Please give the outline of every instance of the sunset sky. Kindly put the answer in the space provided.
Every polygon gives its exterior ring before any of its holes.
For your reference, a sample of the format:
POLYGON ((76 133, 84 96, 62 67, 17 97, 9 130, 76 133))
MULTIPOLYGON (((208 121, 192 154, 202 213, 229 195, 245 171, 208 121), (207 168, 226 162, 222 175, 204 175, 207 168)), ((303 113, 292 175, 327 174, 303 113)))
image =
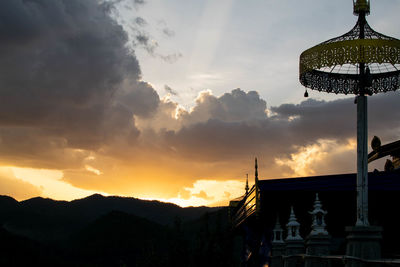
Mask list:
MULTIPOLYGON (((357 18, 352 15, 352 0, 250 0, 103 0, 0 0, 0 195, 8 195, 20 200, 38 196, 64 200, 80 198, 96 193, 169 201, 182 206, 195 205, 222 205, 244 193, 246 172, 253 184, 254 158, 258 157, 260 179, 356 172, 356 108, 354 98, 309 91, 311 97, 304 99, 304 90, 298 80, 298 61, 301 52, 323 41, 345 33, 353 27, 357 18)), ((385 143, 400 139, 400 94, 396 92, 369 97, 369 141, 375 134, 385 143)), ((400 0, 371 0, 371 14, 367 19, 373 29, 400 39, 400 0)), ((369 167, 383 170, 384 160, 369 167)))

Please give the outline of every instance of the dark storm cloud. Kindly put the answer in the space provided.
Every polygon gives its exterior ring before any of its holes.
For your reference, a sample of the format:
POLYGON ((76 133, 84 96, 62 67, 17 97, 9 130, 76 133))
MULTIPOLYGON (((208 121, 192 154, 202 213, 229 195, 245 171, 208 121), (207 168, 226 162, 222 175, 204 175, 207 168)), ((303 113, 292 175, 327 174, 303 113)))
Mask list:
MULTIPOLYGON (((139 135, 138 131, 134 126, 133 115, 148 116, 158 105, 159 97, 151 86, 139 81, 141 73, 138 62, 133 52, 127 46, 128 37, 123 28, 109 15, 114 2, 101 2, 94 0, 81 1, 77 0, 5 0, 0 2, 0 74, 0 123, 2 139, 21 137, 28 147, 34 147, 38 152, 46 150, 64 149, 69 147, 95 149, 108 142, 116 136, 123 136, 131 141, 139 135), (63 142, 35 146, 36 140, 50 140, 54 137, 63 142), (29 132, 33 131, 35 139, 19 134, 20 129, 29 132), (124 99, 123 104, 118 101, 124 99)), ((9 147, 10 155, 13 144, 21 141, 13 140, 1 145, 9 147)))
POLYGON ((35 14, 28 12, 21 3, 21 1, 2 1, 0 4, 0 18, 2 23, 0 25, 0 37, 3 44, 16 44, 20 42, 26 42, 31 40, 35 38, 40 30, 41 24, 41 19, 35 14))
MULTIPOLYGON (((273 107, 272 111, 277 113, 276 119, 283 120, 294 118, 289 124, 291 132, 299 133, 298 140, 314 140, 317 138, 335 138, 339 140, 355 136, 356 130, 356 106, 353 98, 349 99, 343 99, 327 102, 310 99, 297 105, 291 104, 285 104, 278 107, 273 107)), ((397 107, 400 102, 400 95, 396 92, 385 94, 377 95, 368 98, 368 116, 369 130, 370 134, 381 135, 391 139, 400 127, 400 109, 397 107)))
POLYGON ((133 114, 140 116, 147 117, 151 115, 156 109, 159 104, 159 97, 156 91, 152 87, 151 85, 145 82, 138 82, 135 86, 135 90, 123 91, 122 90, 118 92, 118 98, 119 102, 125 105, 127 109, 131 110, 133 114))
POLYGON ((340 140, 345 140, 346 138, 353 137, 355 133, 356 107, 353 102, 353 99, 345 99, 328 102, 309 99, 297 105, 291 104, 285 104, 278 107, 272 107, 271 110, 276 113, 274 118, 276 121, 285 122, 286 131, 292 133, 291 142, 301 144, 306 144, 314 142, 319 138, 332 138, 340 140))
POLYGON ((88 152, 74 152, 68 148, 68 140, 62 136, 50 135, 44 130, 32 127, 1 127, 0 132, 1 140, 0 144, 1 158, 1 163, 5 165, 10 165, 17 164, 20 166, 25 166, 30 167, 40 166, 44 168, 75 168, 80 166, 83 159, 88 156, 88 152))

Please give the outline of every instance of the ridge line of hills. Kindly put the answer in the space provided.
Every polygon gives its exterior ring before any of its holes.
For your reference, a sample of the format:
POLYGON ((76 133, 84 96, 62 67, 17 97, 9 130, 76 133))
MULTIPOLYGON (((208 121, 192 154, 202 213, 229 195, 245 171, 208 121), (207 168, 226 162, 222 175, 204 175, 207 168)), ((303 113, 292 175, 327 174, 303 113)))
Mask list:
POLYGON ((70 234, 102 216, 114 211, 118 211, 144 218, 162 225, 172 225, 177 217, 184 221, 188 221, 196 219, 208 212, 213 212, 222 208, 198 207, 189 207, 183 208, 175 204, 162 202, 155 200, 143 200, 131 197, 103 196, 99 194, 95 194, 84 198, 70 201, 60 201, 47 198, 37 197, 26 200, 20 202, 9 196, 0 196, 0 224, 8 231, 38 240, 55 240, 67 238, 70 234))
POLYGON ((182 208, 177 205, 153 200, 142 200, 128 197, 106 196, 96 194, 85 198, 71 201, 58 201, 47 198, 37 197, 19 202, 10 196, 0 196, 0 266, 160 266, 186 266, 239 266, 240 247, 231 234, 227 208, 193 207, 182 208))

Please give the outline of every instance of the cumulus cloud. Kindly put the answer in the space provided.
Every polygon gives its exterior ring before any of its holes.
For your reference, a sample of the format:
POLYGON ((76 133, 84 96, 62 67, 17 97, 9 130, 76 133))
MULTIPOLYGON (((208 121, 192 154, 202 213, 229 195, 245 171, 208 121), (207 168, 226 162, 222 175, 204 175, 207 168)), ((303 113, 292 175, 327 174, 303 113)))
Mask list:
MULTIPOLYGON (((316 174, 354 171, 346 161, 334 161, 333 155, 340 157, 337 153, 354 142, 356 134, 356 106, 351 99, 343 99, 327 102, 310 99, 298 104, 287 104, 271 108, 271 115, 267 116, 265 112, 265 101, 259 98, 256 93, 246 93, 237 89, 220 97, 212 96, 209 92, 205 92, 200 95, 195 106, 192 111, 181 115, 183 127, 176 131, 170 130, 163 133, 164 137, 175 149, 180 154, 185 158, 203 162, 234 161, 245 156, 249 157, 258 155, 268 169, 267 177, 275 177, 295 170, 281 169, 290 165, 277 165, 275 159, 280 157, 289 159, 304 148, 317 144, 319 149, 332 156, 326 157, 324 162, 319 161, 314 165, 307 165, 308 168, 313 169, 316 174)), ((370 118, 369 129, 370 133, 382 136, 385 140, 390 141, 398 137, 399 121, 399 111, 396 106, 399 100, 398 94, 394 93, 389 96, 383 95, 370 98, 370 118)), ((341 155, 348 158, 354 156, 343 150, 341 155)))
POLYGON ((260 98, 259 94, 255 91, 245 92, 239 88, 234 90, 230 93, 226 93, 219 97, 212 95, 211 91, 205 91, 201 92, 196 100, 196 105, 187 117, 186 119, 193 122, 202 121, 206 121, 209 119, 213 119, 228 122, 237 122, 261 120, 266 118, 266 101, 260 98))
MULTIPOLYGON (((253 157, 258 156, 260 163, 260 172, 264 178, 326 174, 351 172, 355 170, 356 106, 351 99, 341 99, 333 101, 324 101, 308 99, 298 104, 285 104, 267 109, 265 100, 261 99, 257 92, 247 92, 237 89, 218 97, 213 95, 209 90, 200 93, 193 108, 189 112, 172 101, 165 101, 160 104, 154 116, 146 120, 137 120, 139 129, 150 134, 152 142, 169 150, 170 156, 178 159, 207 165, 208 170, 198 170, 191 172, 194 177, 217 177, 221 178, 238 177, 251 170, 253 157), (236 166, 236 172, 228 166, 236 166)), ((378 135, 387 142, 399 139, 399 111, 396 105, 400 99, 396 92, 389 95, 379 95, 369 98, 369 136, 378 135)))

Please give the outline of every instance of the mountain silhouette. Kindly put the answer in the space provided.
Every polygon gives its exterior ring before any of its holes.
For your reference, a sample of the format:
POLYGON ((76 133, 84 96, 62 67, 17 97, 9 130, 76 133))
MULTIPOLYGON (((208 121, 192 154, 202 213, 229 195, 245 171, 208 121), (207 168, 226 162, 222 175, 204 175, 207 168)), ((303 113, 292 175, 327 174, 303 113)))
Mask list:
POLYGON ((102 216, 112 211, 119 211, 148 219, 161 225, 172 225, 176 217, 180 218, 184 221, 192 220, 197 218, 208 212, 218 210, 218 208, 200 207, 193 207, 183 208, 174 204, 157 201, 142 200, 137 198, 110 196, 105 197, 99 194, 95 194, 85 198, 71 201, 56 201, 51 199, 38 197, 19 202, 8 196, 0 196, 0 223, 7 231, 41 241, 50 241, 66 239, 73 233, 102 216))
POLYGON ((19 202, 9 196, 0 196, 0 266, 150 266, 195 266, 239 266, 240 245, 230 231, 227 208, 192 207, 182 208, 174 204, 123 197, 106 197, 96 194, 85 198, 72 201, 56 201, 39 197, 19 202))

